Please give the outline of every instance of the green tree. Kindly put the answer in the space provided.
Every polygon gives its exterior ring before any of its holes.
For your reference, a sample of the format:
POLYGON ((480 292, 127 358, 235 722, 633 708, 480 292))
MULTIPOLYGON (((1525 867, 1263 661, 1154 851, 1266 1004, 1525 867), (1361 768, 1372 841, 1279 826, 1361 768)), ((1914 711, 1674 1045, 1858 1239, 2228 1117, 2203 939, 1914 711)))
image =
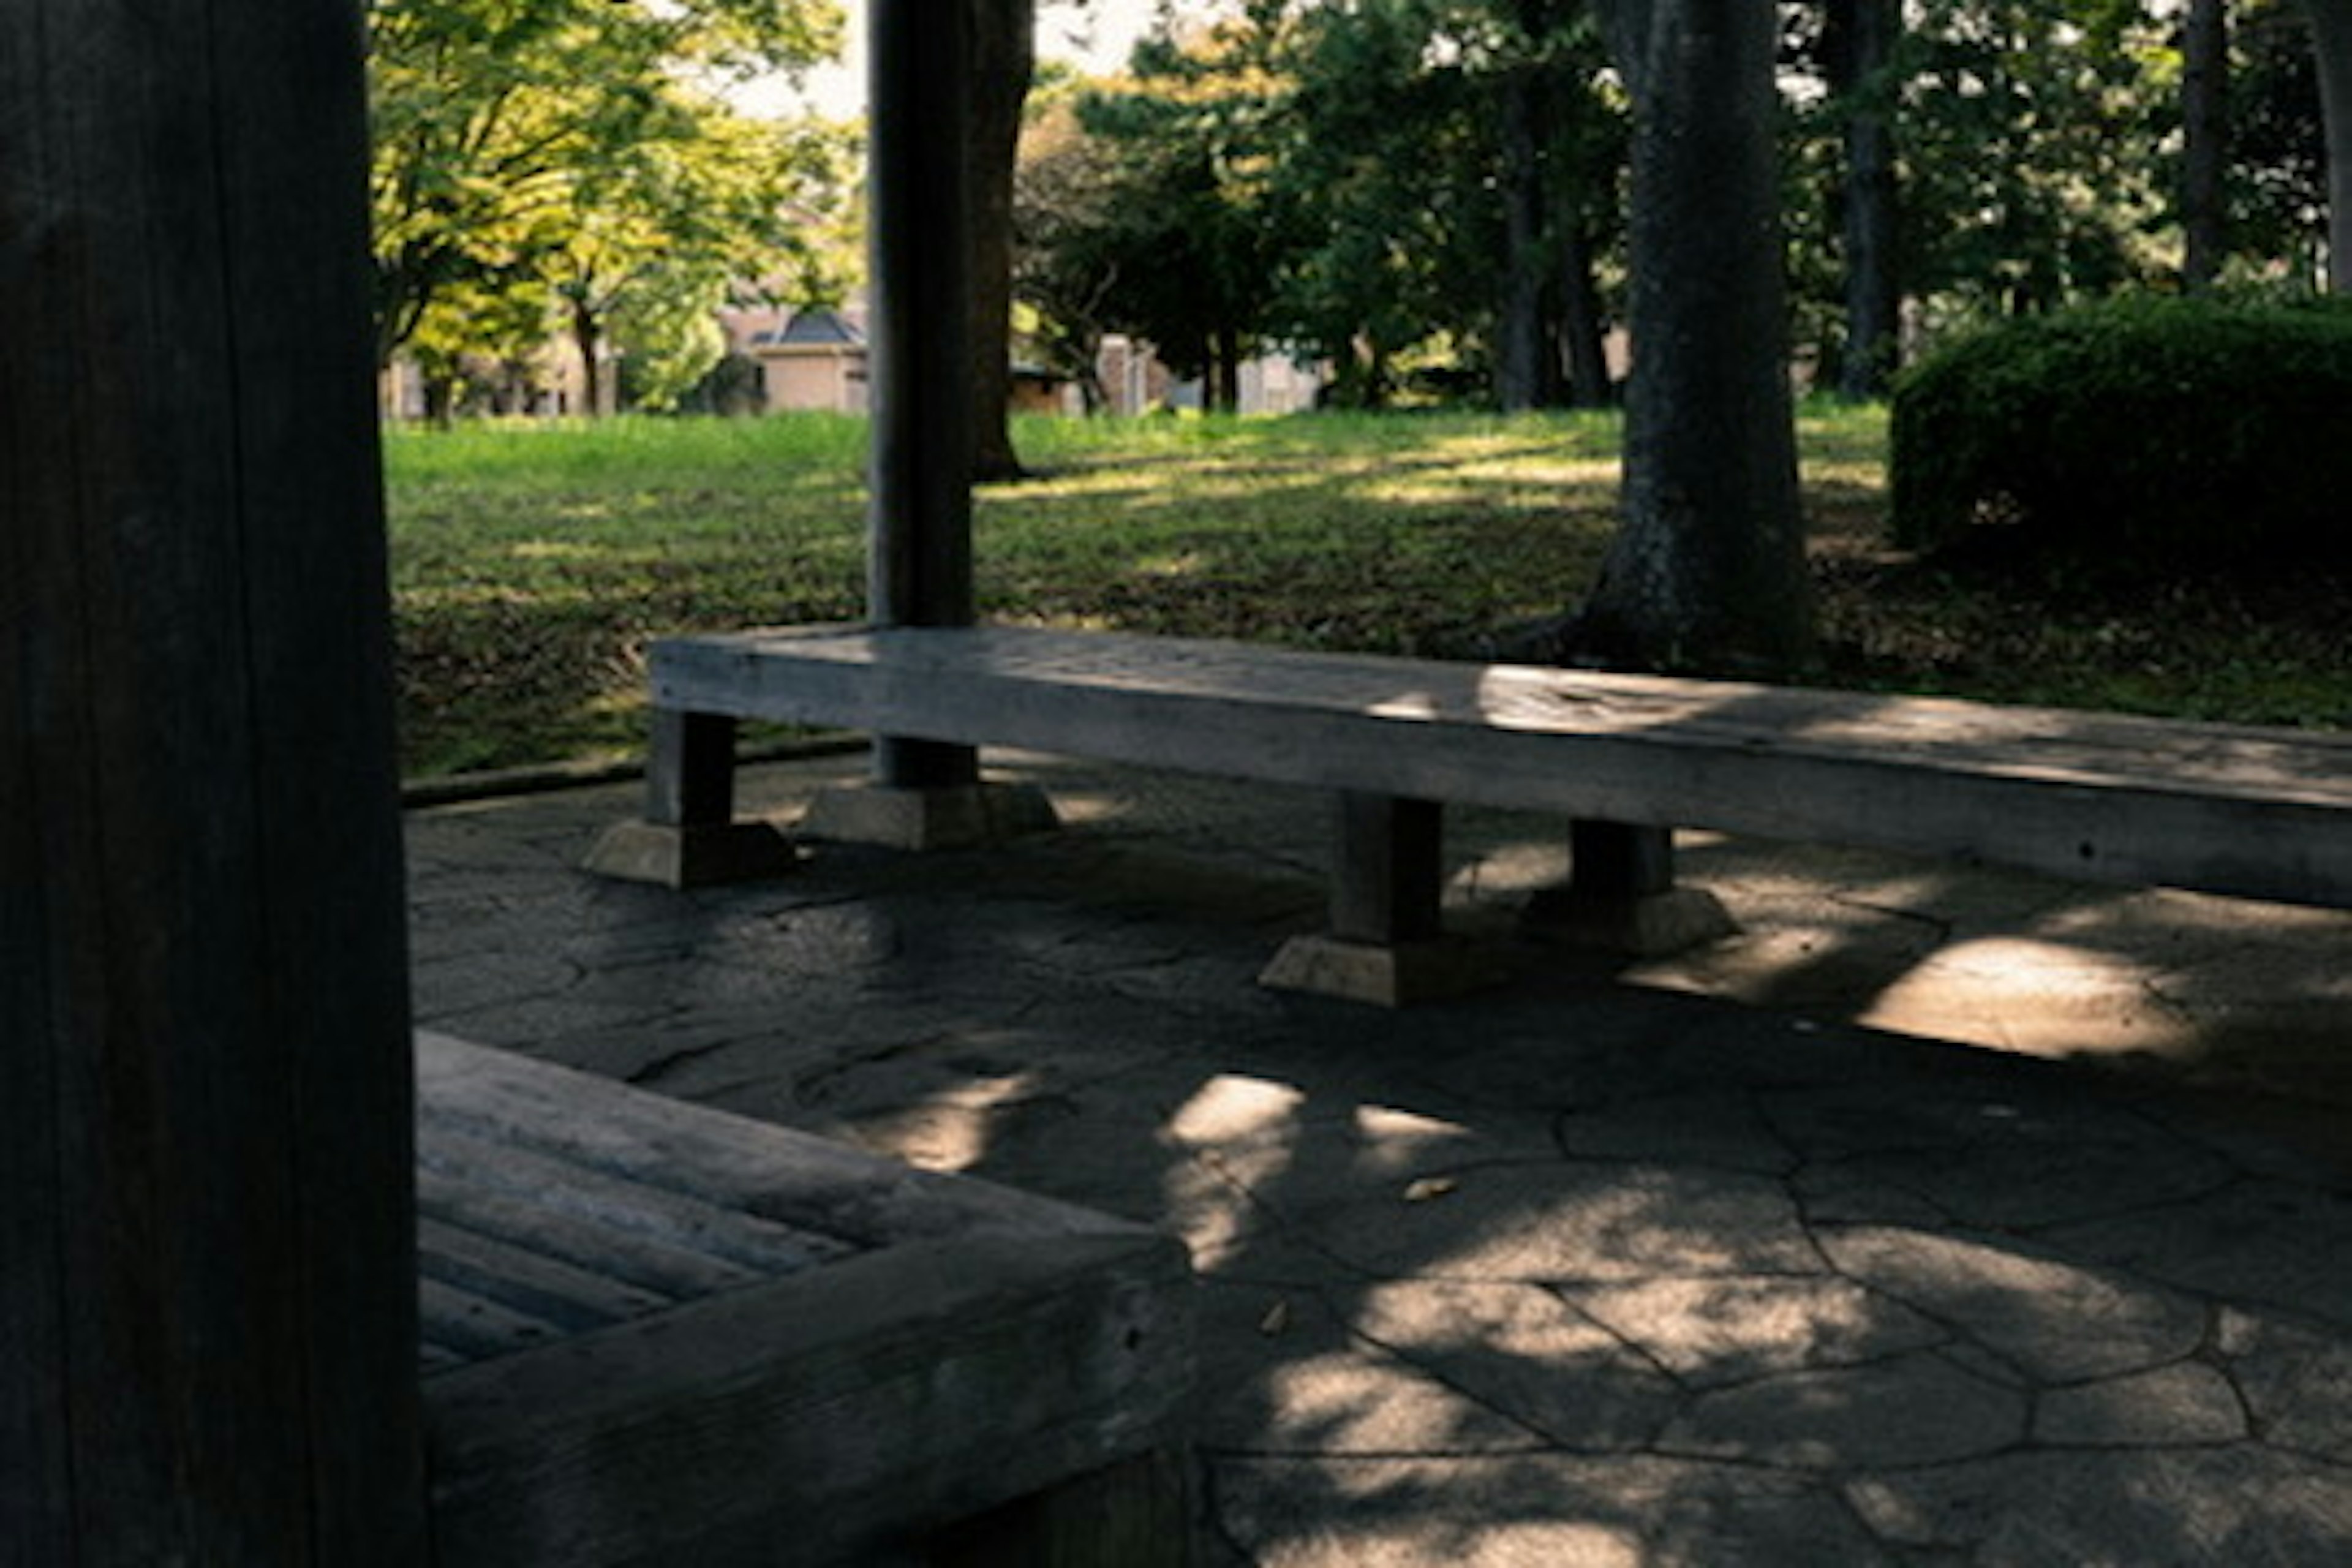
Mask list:
POLYGON ((1904 245, 1915 293, 1947 300, 1954 314, 2000 315, 2100 296, 2168 270, 2152 237, 2175 210, 2159 147, 2179 122, 2176 91, 2147 68, 2167 42, 2138 0, 1923 0, 1898 53, 1903 95, 1898 129, 1906 175, 1904 245))
POLYGON ((1097 366, 1122 259, 1116 245, 1118 170, 1111 142, 1088 133, 1077 117, 1076 96, 1087 84, 1074 83, 1042 104, 1024 133, 1016 173, 1012 256, 1014 297, 1034 315, 1031 343, 1045 366, 1076 382, 1090 413, 1107 401, 1097 366))
POLYGON ((1604 60, 1582 0, 1362 0, 1308 11, 1297 32, 1292 135, 1280 181, 1303 245, 1277 308, 1286 332, 1336 361, 1347 400, 1377 403, 1386 392, 1388 363, 1411 345, 1440 336, 1471 348, 1502 407, 1524 408, 1560 400, 1564 363, 1578 402, 1606 400, 1595 258, 1616 224, 1617 180, 1622 159, 1622 118, 1599 89, 1604 60))
POLYGON ((2352 0, 2304 0, 2311 26, 2325 123, 2327 169, 2329 287, 2335 292, 2352 293, 2352 0))
POLYGON ((2238 0, 2229 110, 2232 158, 2230 170, 2230 218, 2238 252, 2296 279, 2316 277, 2326 248, 2327 155, 2315 58, 2307 16, 2298 0, 2238 0))
MULTIPOLYGON (((558 305, 584 371, 587 412, 602 409, 601 356, 617 319, 627 325, 626 353, 648 360, 648 373, 632 379, 635 392, 665 405, 714 364, 724 345, 708 322, 738 279, 811 279, 824 263, 816 237, 793 216, 812 200, 839 201, 847 178, 841 140, 824 127, 751 121, 680 88, 673 88, 664 114, 648 115, 643 135, 598 163, 568 176, 566 208, 545 224, 534 265, 558 305)), ((801 300, 823 287, 813 281, 786 290, 801 300)))
POLYGON ((710 116, 715 86, 761 72, 799 70, 837 49, 840 18, 833 0, 373 0, 367 13, 375 149, 373 174, 380 357, 386 360, 414 335, 453 285, 491 289, 535 275, 542 254, 577 231, 583 190, 611 175, 614 164, 673 124, 689 96, 710 116))
POLYGON ((1211 405, 1230 408, 1237 404, 1240 367, 1261 334, 1288 242, 1275 184, 1287 89, 1283 65, 1291 19, 1280 0, 1251 0, 1237 12, 1213 23, 1171 28, 1139 44, 1129 77, 1083 99, 1078 111, 1085 128, 1115 147, 1114 224, 1098 237, 1114 276, 1103 305, 1106 323, 1147 338, 1178 373, 1202 378, 1211 405))

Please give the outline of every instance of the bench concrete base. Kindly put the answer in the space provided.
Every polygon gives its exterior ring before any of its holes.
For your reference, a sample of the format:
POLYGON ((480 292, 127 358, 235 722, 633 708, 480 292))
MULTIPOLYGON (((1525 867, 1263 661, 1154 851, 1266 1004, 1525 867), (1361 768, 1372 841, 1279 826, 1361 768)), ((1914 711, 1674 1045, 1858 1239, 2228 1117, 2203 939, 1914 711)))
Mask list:
POLYGON ((1444 938, 1389 944, 1352 942, 1324 934, 1298 936, 1286 942, 1258 977, 1266 987, 1396 1008, 1459 995, 1501 984, 1510 978, 1510 967, 1501 953, 1468 941, 1444 938))
POLYGON ((1567 887, 1537 892, 1521 913, 1522 932, 1548 944, 1633 957, 1661 957, 1699 947, 1737 933, 1739 926, 1712 892, 1695 887, 1679 887, 1633 897, 1612 896, 1567 887))
POLYGON ((792 836, 775 824, 756 820, 677 825, 629 820, 611 826, 600 837, 583 862, 587 870, 616 879, 652 883, 677 889, 769 879, 792 871, 800 858, 792 836))
POLYGON ((987 782, 940 788, 903 788, 869 783, 833 787, 820 793, 799 827, 811 839, 918 851, 981 847, 1058 826, 1058 816, 1043 791, 1033 785, 987 782))

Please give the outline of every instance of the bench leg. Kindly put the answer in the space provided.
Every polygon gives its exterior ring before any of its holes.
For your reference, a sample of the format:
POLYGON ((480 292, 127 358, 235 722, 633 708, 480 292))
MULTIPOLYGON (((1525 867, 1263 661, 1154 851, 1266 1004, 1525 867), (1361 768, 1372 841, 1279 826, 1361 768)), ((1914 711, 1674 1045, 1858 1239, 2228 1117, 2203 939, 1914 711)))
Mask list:
POLYGON ((909 850, 961 848, 999 842, 1023 834, 1051 829, 1058 824, 1050 802, 1037 786, 983 780, 975 750, 966 746, 889 737, 876 738, 873 777, 861 784, 821 791, 800 828, 810 838, 909 850))
POLYGON ((1181 1449, 1164 1449, 1067 1481, 943 1531, 928 1546, 923 1568, 1186 1568, 1197 1559, 1190 1460, 1181 1449))
POLYGON ((1493 956, 1444 938, 1442 924, 1443 858, 1442 806, 1436 802, 1349 793, 1338 797, 1330 927, 1326 933, 1291 939, 1259 977, 1268 986, 1398 1007, 1476 989, 1502 978, 1493 956))
POLYGON ((1566 887, 1538 892, 1522 917, 1527 932, 1547 942, 1633 956, 1660 956, 1701 945, 1734 932, 1738 928, 1717 897, 1704 889, 1676 886, 1672 829, 1603 821, 1576 820, 1570 824, 1571 879, 1566 887))
POLYGON ((584 862, 589 871, 679 889, 773 877, 791 869, 797 858, 790 837, 773 824, 757 819, 737 822, 733 816, 736 721, 728 716, 656 710, 653 716, 647 768, 646 813, 643 820, 614 825, 602 835, 584 862))

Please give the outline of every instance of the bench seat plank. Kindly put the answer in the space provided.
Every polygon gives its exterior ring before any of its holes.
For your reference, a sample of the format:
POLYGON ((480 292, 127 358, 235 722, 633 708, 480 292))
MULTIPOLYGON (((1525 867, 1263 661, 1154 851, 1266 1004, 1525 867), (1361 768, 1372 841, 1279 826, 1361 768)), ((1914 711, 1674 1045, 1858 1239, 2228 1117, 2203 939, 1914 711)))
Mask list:
POLYGON ((874 629, 799 626, 664 640, 651 650, 652 697, 659 709, 846 727, 955 743, 1003 745, 1345 791, 1540 810, 1640 825, 1711 828, 1792 840, 1818 839, 2008 863, 2067 876, 2333 906, 2352 905, 2352 737, 1932 699, 1558 669, 1305 652, 1215 641, 1013 627, 874 629))
POLYGON ((983 1512, 1177 1443, 1192 1368, 1190 1277, 1181 1246, 1140 1227, 964 1178, 925 1173, 813 1137, 665 1099, 561 1068, 424 1033, 417 1039, 420 1157, 433 1194, 420 1234, 424 1374, 437 1558, 444 1568, 561 1563, 571 1568, 875 1561, 908 1536, 983 1512), (528 1220, 534 1203, 553 1217, 547 1242, 528 1220), (674 1255, 707 1253, 719 1267, 679 1266, 674 1255), (664 1224, 675 1226, 665 1255, 646 1244, 664 1224))

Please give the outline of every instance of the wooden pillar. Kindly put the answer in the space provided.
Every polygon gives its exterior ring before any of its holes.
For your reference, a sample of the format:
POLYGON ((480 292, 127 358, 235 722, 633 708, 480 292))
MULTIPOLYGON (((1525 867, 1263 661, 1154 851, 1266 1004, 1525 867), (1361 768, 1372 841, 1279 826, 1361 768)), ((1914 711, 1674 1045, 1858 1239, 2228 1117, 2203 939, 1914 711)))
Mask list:
POLYGON ((120 0, 0 0, 0 1556, 14 1563, 400 1565, 426 1562, 416 1361, 410 1051, 384 560, 370 342, 361 10, 352 0, 233 0, 166 7, 120 0))
POLYGON ((1676 885, 1674 837, 1671 828, 1580 818, 1570 823, 1570 881, 1566 887, 1539 892, 1528 903, 1523 924, 1529 934, 1550 942, 1629 956, 1660 956, 1698 946, 1733 933, 1738 927, 1718 900, 1710 891, 1676 885))
MULTIPOLYGON (((872 0, 868 6, 871 463, 870 468, 868 619, 876 628, 968 627, 975 618, 971 532, 972 438, 969 342, 971 228, 965 170, 972 50, 972 5, 922 0, 872 0)), ((802 825, 807 837, 915 849, 963 847, 1055 826, 1053 807, 1036 788, 982 783, 975 748, 917 738, 877 736, 870 787, 824 791, 802 825)))
POLYGON ((657 708, 651 714, 644 819, 614 824, 602 834, 583 859, 583 868, 596 874, 682 889, 772 878, 793 870, 799 856, 792 836, 775 824, 760 818, 734 821, 736 720, 729 716, 657 708))
MULTIPOLYGON (((869 512, 869 620, 877 626, 964 626, 974 619, 971 510, 971 433, 968 351, 970 233, 964 142, 970 85, 971 6, 919 0, 876 0, 868 6, 872 446, 869 512)), ((876 750, 877 783, 900 789, 954 789, 978 782, 977 753, 969 747, 881 737, 876 750)))
POLYGON ((1496 984, 1508 973, 1498 954, 1475 945, 1451 941, 1443 934, 1443 806, 1434 801, 1344 792, 1335 801, 1330 921, 1328 931, 1287 941, 1259 977, 1269 987, 1395 1007, 1440 999, 1496 984))
POLYGON ((1330 923, 1330 936, 1343 942, 1387 945, 1433 941, 1441 934, 1443 806, 1435 802, 1348 793, 1338 796, 1330 923))

